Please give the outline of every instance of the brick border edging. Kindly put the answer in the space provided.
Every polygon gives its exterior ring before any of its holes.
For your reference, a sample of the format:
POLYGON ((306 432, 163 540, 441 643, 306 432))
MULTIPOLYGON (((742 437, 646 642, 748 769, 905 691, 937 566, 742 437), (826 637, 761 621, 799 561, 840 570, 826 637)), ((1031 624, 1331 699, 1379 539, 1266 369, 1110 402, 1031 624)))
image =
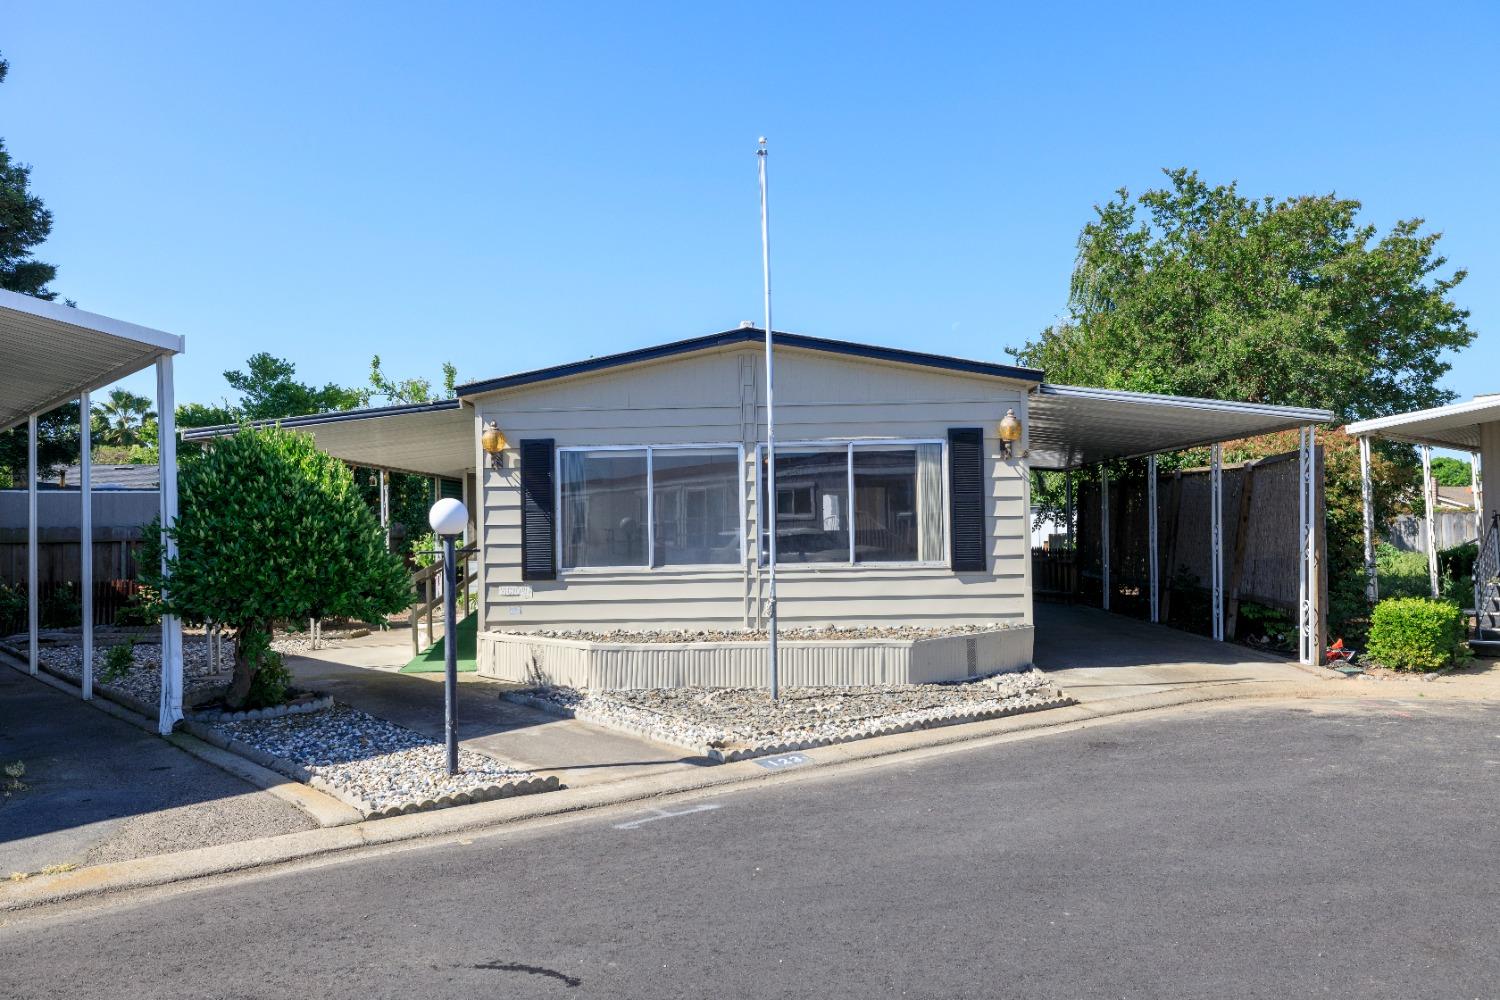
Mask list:
POLYGON ((859 741, 863 739, 1001 718, 1078 704, 1077 700, 1064 694, 1030 704, 975 709, 933 719, 921 719, 898 725, 870 726, 839 736, 733 748, 719 748, 668 736, 651 727, 625 723, 599 712, 562 706, 522 691, 501 692, 500 698, 554 715, 575 719, 691 751, 720 764, 859 741))
POLYGON ((271 754, 242 740, 226 735, 212 726, 193 719, 185 719, 182 723, 184 730, 207 743, 234 754, 323 792, 354 808, 367 820, 427 811, 472 803, 555 790, 560 787, 560 780, 556 775, 483 786, 475 790, 377 808, 369 802, 349 793, 294 761, 271 754))

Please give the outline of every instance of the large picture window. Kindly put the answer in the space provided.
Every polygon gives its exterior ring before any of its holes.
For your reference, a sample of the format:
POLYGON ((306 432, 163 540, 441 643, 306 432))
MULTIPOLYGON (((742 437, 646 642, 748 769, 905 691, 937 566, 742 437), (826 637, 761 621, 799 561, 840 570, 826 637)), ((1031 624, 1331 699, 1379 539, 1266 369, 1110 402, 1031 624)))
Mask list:
POLYGON ((733 565, 741 561, 742 547, 740 492, 742 460, 738 447, 711 446, 559 450, 561 561, 563 569, 733 565))
MULTIPOLYGON (((776 497, 774 508, 766 501, 767 465, 762 448, 760 471, 762 510, 775 510, 777 564, 816 563, 942 563, 945 551, 943 446, 939 441, 778 446, 776 454, 776 497)), ((769 536, 762 530, 761 562, 765 563, 769 536)))

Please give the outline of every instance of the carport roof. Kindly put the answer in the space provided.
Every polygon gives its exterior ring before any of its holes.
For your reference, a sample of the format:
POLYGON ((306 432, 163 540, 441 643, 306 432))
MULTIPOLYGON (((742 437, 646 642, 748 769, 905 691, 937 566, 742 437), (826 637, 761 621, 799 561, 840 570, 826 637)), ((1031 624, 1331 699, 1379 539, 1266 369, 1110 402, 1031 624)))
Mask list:
POLYGON ((1110 459, 1130 458, 1197 447, 1214 443, 1332 421, 1335 415, 1325 410, 1153 394, 1043 383, 1029 401, 1028 446, 1032 466, 1045 469, 1070 469, 1110 459))
MULTIPOLYGON (((252 422, 251 427, 276 425, 312 433, 319 448, 351 464, 427 476, 459 478, 473 469, 477 458, 472 409, 466 412, 459 399, 447 399, 432 403, 412 404, 325 413, 252 422)), ((185 441, 200 441, 235 433, 239 424, 189 429, 182 434, 185 441)))
POLYGON ((1477 452, 1480 448, 1479 424, 1500 421, 1500 394, 1486 394, 1462 403, 1350 423, 1345 429, 1351 435, 1359 437, 1374 437, 1397 441, 1477 452))
MULTIPOLYGON (((956 372, 1038 383, 1029 397, 1029 454, 1033 466, 1046 469, 1072 468, 1109 459, 1142 456, 1331 421, 1331 411, 1161 395, 1040 383, 1041 372, 950 357, 777 333, 778 345, 956 372)), ((434 403, 355 410, 262 421, 313 433, 320 448, 352 464, 432 476, 457 477, 473 469, 476 461, 474 415, 466 400, 450 399, 434 403)), ((752 327, 459 387, 461 397, 598 372, 625 365, 728 346, 759 343, 763 334, 752 327)), ((185 440, 202 440, 234 432, 234 425, 188 430, 185 440)))
POLYGON ((183 338, 11 291, 0 290, 0 399, 0 431, 24 422, 29 415, 44 413, 77 398, 83 391, 92 391, 149 366, 162 356, 183 352, 183 338))

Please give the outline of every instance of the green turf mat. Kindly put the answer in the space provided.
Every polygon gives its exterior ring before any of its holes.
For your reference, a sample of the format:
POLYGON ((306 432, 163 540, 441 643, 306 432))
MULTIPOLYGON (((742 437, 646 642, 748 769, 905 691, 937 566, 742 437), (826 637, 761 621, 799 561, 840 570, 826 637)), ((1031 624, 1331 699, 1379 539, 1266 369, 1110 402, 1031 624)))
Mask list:
MULTIPOLYGON (((458 639, 457 652, 457 671, 462 672, 474 672, 476 668, 477 634, 478 621, 476 612, 460 621, 456 630, 458 639)), ((440 673, 444 670, 445 636, 400 669, 404 673, 440 673)))

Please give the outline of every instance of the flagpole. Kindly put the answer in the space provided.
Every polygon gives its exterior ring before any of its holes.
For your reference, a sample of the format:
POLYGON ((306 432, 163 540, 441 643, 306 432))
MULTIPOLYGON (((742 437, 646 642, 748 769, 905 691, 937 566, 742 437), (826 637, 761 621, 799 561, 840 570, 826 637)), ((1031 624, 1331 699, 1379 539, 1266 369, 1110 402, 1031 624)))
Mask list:
POLYGON ((766 527, 768 568, 768 587, 767 591, 770 692, 773 702, 779 700, 778 654, 777 643, 778 619, 776 581, 777 546, 776 527, 774 388, 774 368, 769 247, 769 233, 767 191, 767 143, 765 137, 760 137, 757 152, 759 172, 765 326, 766 410, 767 442, 767 484, 761 521, 766 527))

